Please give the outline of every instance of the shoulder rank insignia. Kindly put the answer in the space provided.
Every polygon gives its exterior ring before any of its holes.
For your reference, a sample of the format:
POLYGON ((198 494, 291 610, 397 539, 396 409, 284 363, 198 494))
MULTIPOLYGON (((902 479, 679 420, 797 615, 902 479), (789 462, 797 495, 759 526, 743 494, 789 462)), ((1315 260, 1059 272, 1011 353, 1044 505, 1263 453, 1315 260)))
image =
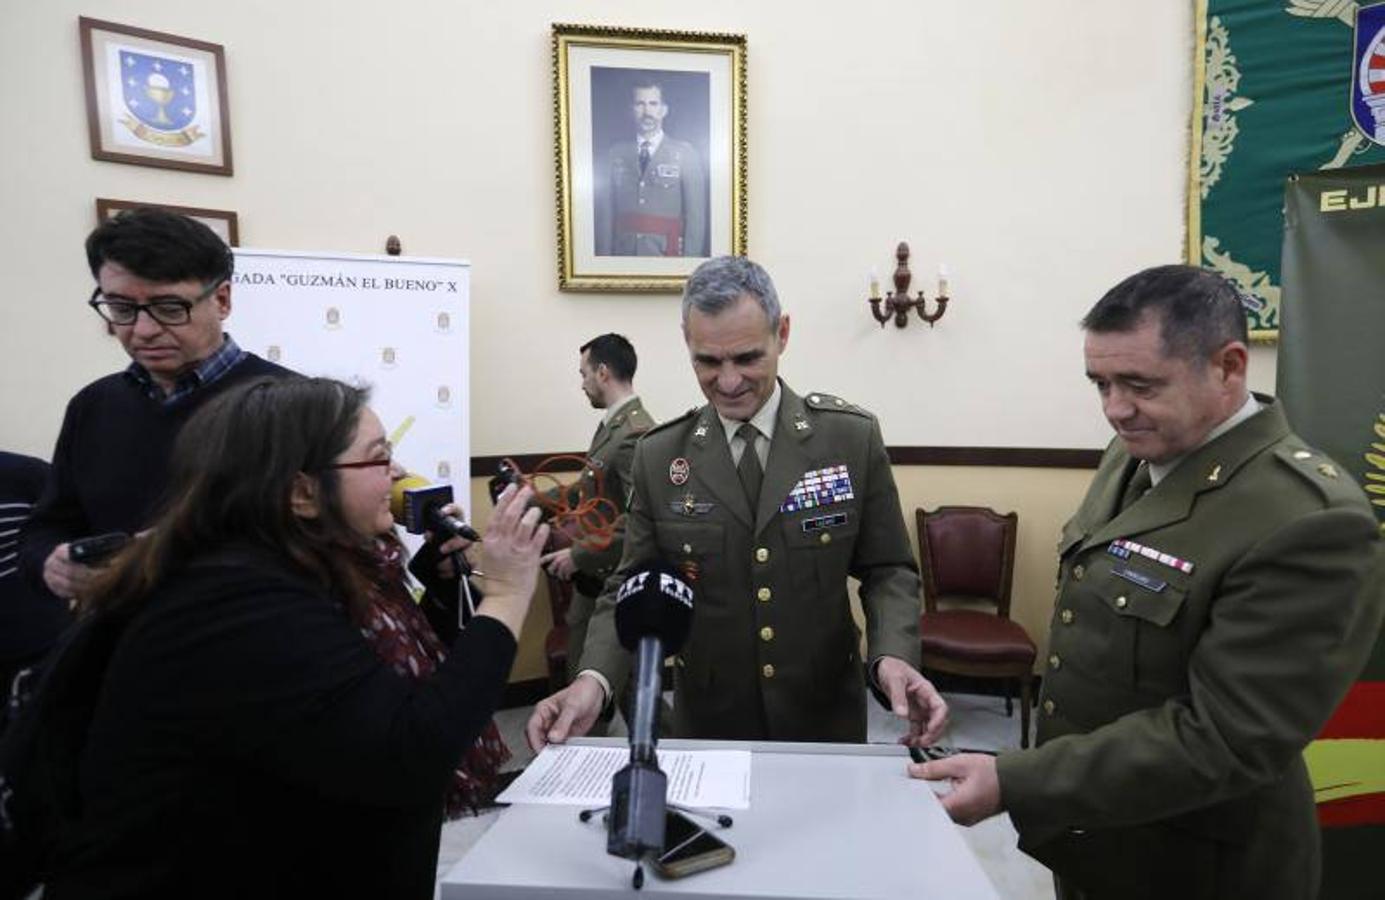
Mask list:
POLYGON ((1335 466, 1329 463, 1322 463, 1317 467, 1319 472, 1325 477, 1335 479, 1339 477, 1339 472, 1335 466))

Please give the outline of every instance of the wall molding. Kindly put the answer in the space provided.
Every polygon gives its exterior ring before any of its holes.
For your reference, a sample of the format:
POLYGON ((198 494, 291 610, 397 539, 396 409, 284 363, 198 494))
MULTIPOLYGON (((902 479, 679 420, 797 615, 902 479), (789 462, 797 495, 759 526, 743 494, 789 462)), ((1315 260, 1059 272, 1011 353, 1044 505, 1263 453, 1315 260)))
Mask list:
MULTIPOLYGON (((898 466, 954 466, 1080 469, 1097 469, 1103 452, 1098 449, 924 446, 892 446, 887 448, 891 464, 898 466)), ((521 453, 511 454, 472 456, 471 461, 471 477, 489 477, 495 473, 501 460, 510 458, 525 472, 530 472, 542 461, 559 453, 521 453)), ((574 471, 578 466, 566 461, 563 465, 555 467, 553 471, 574 471)), ((581 455, 583 451, 566 451, 564 455, 581 455)))

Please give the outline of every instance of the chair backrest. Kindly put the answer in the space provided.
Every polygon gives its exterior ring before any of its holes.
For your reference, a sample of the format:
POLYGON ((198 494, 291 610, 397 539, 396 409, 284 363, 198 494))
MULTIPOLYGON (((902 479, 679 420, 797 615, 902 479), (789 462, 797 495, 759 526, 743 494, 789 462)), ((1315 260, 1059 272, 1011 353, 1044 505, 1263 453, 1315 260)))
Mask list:
POLYGON ((926 612, 935 613, 938 597, 983 599, 995 603, 998 616, 1009 617, 1018 514, 1012 512, 1002 515, 987 507, 943 506, 931 512, 916 508, 916 517, 926 612))

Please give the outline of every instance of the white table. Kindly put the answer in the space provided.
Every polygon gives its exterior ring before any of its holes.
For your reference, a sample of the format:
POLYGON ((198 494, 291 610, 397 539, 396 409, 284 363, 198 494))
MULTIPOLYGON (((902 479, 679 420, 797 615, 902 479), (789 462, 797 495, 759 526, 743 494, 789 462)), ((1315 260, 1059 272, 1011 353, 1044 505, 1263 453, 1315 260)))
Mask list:
MULTIPOLYGON (((925 782, 909 779, 904 771, 908 756, 901 746, 667 740, 659 746, 670 749, 747 749, 752 751, 752 808, 733 812, 735 825, 716 833, 737 850, 734 863, 677 880, 662 881, 647 865, 643 893, 709 898, 773 898, 812 900, 937 898, 995 900, 999 896, 925 782)), ((606 832, 597 816, 588 824, 578 823, 576 806, 510 806, 441 882, 441 900, 594 900, 637 897, 630 887, 633 863, 605 853, 606 832)), ((574 739, 574 744, 625 745, 620 739, 574 739)))

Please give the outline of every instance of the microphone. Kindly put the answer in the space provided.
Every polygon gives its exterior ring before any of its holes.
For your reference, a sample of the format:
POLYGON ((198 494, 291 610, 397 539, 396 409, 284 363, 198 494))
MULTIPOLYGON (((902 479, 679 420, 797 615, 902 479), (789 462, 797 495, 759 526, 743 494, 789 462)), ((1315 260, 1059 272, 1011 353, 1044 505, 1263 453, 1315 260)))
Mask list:
POLYGON ((662 560, 637 564, 619 588, 616 597, 615 622, 618 636, 623 647, 637 653, 635 692, 629 734, 631 762, 613 776, 607 849, 610 854, 638 860, 645 852, 662 850, 664 842, 667 778, 659 767, 655 751, 657 710, 661 692, 662 663, 666 655, 677 652, 685 642, 691 626, 693 607, 693 589, 676 570, 662 560))
POLYGON ((480 542, 483 538, 471 525, 460 519, 442 512, 442 508, 453 501, 453 491, 451 485, 431 485, 424 477, 408 472, 404 477, 395 481, 391 487, 390 508, 394 520, 411 534, 422 534, 428 531, 464 538, 473 542, 480 542))

